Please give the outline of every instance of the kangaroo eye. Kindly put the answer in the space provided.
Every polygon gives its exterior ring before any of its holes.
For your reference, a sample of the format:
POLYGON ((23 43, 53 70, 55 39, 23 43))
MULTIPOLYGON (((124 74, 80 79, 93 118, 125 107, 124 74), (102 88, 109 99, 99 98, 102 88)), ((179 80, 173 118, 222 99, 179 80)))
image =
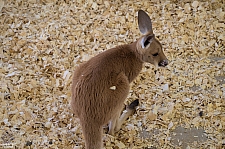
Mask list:
POLYGON ((156 54, 153 54, 153 56, 158 56, 158 53, 154 53, 156 54))

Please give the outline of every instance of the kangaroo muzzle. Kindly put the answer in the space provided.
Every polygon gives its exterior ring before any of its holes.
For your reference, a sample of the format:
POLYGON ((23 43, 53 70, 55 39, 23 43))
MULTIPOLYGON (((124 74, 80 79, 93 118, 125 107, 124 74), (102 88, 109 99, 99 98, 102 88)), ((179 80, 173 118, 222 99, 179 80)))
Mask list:
POLYGON ((161 61, 160 61, 158 65, 162 67, 164 67, 168 65, 168 60, 163 60, 161 61))

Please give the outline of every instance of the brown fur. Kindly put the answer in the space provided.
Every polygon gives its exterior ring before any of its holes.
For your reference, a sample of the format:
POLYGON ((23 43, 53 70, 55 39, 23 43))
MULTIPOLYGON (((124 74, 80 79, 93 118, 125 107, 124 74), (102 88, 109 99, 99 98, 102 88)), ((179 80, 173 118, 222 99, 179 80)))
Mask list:
POLYGON ((152 25, 147 23, 150 27, 146 27, 143 23, 147 16, 148 23, 152 21, 144 11, 140 10, 138 15, 139 23, 139 28, 144 35, 135 42, 126 45, 118 46, 112 49, 107 50, 94 57, 77 67, 74 73, 72 83, 72 96, 71 107, 73 112, 80 120, 85 140, 86 149, 98 149, 102 148, 102 135, 103 131, 102 129, 103 125, 109 122, 109 133, 114 135, 114 131, 118 131, 123 123, 127 118, 130 115, 134 112, 136 105, 131 105, 127 107, 127 112, 124 112, 121 117, 120 115, 122 111, 124 102, 129 92, 129 85, 137 76, 141 70, 144 62, 148 62, 157 66, 162 64, 162 66, 167 65, 167 60, 162 50, 162 46, 157 39, 155 39, 151 26, 152 25))

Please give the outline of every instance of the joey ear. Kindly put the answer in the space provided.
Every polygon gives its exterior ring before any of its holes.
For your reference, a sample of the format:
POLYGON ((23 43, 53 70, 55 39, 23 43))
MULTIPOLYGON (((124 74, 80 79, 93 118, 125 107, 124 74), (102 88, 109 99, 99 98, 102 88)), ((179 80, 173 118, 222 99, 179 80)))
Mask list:
POLYGON ((153 34, 145 36, 141 39, 141 44, 142 48, 146 48, 147 46, 151 44, 155 36, 156 35, 153 34))
POLYGON ((139 10, 138 13, 138 23, 139 29, 142 34, 146 34, 148 33, 153 34, 152 27, 151 19, 150 18, 147 13, 142 10, 139 10))

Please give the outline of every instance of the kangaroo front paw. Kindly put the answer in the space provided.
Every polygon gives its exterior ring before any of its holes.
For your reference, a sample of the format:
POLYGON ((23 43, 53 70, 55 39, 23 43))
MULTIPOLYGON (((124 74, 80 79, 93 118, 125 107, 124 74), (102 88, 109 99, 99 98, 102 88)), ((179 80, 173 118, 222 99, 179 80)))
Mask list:
POLYGON ((127 108, 131 110, 135 110, 136 108, 139 104, 139 100, 137 99, 135 100, 129 105, 128 106, 127 108))

